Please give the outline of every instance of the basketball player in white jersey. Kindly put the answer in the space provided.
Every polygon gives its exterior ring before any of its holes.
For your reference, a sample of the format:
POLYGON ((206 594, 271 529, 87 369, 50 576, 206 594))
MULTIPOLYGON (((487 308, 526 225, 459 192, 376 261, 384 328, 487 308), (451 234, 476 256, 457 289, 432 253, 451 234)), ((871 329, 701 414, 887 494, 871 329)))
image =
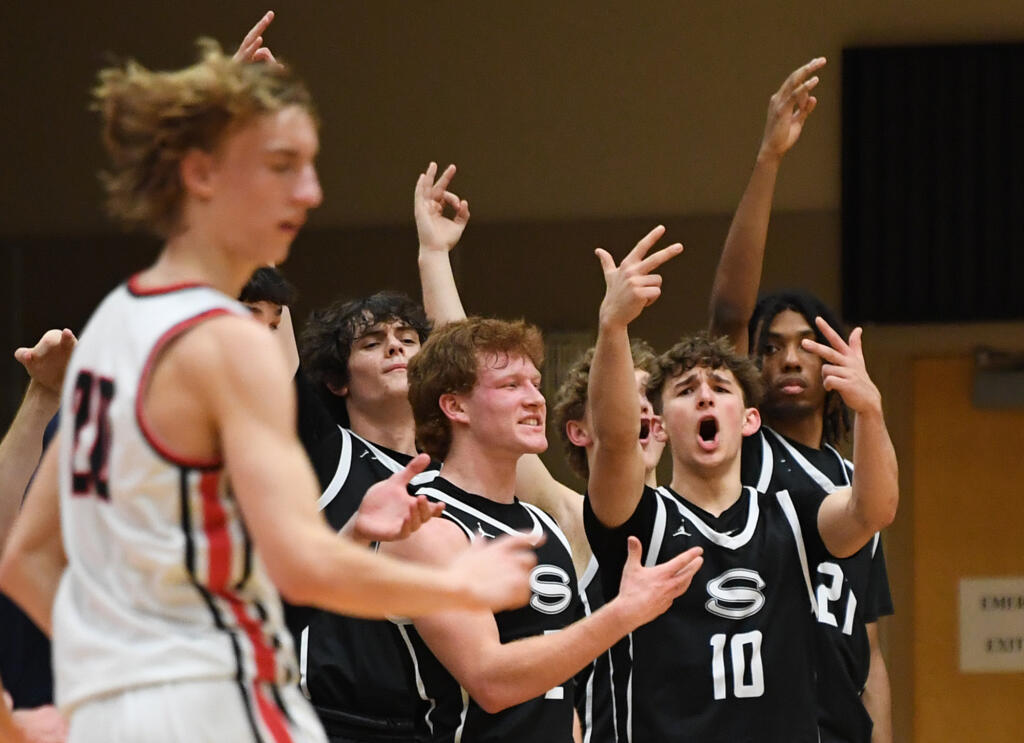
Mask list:
MULTIPOLYGON (((294 433, 294 400, 282 355, 267 331, 234 298, 257 266, 283 260, 308 211, 322 200, 314 165, 318 137, 306 89, 283 67, 235 63, 207 43, 199 63, 182 71, 158 74, 133 63, 103 71, 95 95, 113 168, 106 178, 110 208, 126 225, 150 228, 166 241, 156 263, 110 293, 87 324, 71 362, 62 394, 63 417, 55 446, 49 447, 0 567, 0 583, 42 627, 53 630, 58 703, 71 715, 71 741, 123 739, 168 740, 322 740, 322 731, 295 687, 295 662, 274 585, 292 600, 366 616, 514 606, 528 597, 526 574, 533 560, 524 538, 512 538, 433 570, 379 557, 340 538, 315 514, 316 481, 294 433)), ((401 536, 429 514, 404 488, 426 461, 424 456, 379 488, 397 508, 365 514, 359 533, 401 536)))
POLYGON ((704 546, 705 564, 692 589, 664 615, 634 634, 629 705, 632 740, 650 741, 679 736, 710 741, 749 740, 810 743, 817 740, 812 609, 816 610, 807 564, 819 554, 850 555, 894 518, 898 497, 895 457, 882 420, 880 396, 864 369, 858 329, 847 344, 820 320, 819 325, 832 347, 804 340, 804 347, 822 356, 826 388, 838 390, 858 414, 855 456, 861 470, 853 488, 843 488, 815 501, 781 492, 765 494, 741 487, 739 454, 742 438, 757 431, 757 374, 750 360, 733 354, 726 344, 701 337, 684 340, 661 357, 652 388, 673 459, 672 487, 653 490, 644 486, 627 327, 661 290, 645 278, 645 255, 663 230, 651 232, 618 266, 604 250, 597 250, 608 288, 600 310, 598 343, 590 376, 587 417, 591 439, 589 495, 586 507, 587 532, 608 582, 621 564, 627 537, 640 537, 653 560, 667 559, 694 544, 704 546))

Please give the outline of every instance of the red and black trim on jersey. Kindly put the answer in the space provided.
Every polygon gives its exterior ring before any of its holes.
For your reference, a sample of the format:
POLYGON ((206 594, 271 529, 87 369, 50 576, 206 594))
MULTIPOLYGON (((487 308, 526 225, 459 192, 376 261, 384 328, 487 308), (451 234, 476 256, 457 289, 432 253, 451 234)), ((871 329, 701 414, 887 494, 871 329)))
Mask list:
POLYGON ((129 293, 133 296, 140 298, 158 296, 189 289, 200 288, 213 288, 207 283, 195 281, 189 282, 181 282, 165 285, 145 288, 140 285, 140 274, 134 274, 128 280, 125 285, 129 293))
POLYGON ((170 342, 202 322, 215 317, 234 314, 229 310, 224 308, 214 308, 184 320, 171 327, 155 343, 146 360, 136 392, 135 409, 137 423, 144 438, 158 456, 172 464, 202 471, 219 470, 223 465, 223 461, 219 456, 208 459, 191 458, 175 453, 153 430, 146 421, 143 405, 145 395, 156 360, 170 342))
MULTIPOLYGON (((228 515, 222 497, 222 471, 198 471, 182 466, 179 471, 181 526, 185 541, 184 561, 190 580, 209 610, 214 626, 229 639, 235 661, 235 677, 254 739, 259 742, 290 743, 293 739, 288 729, 292 719, 277 688, 278 666, 276 655, 281 640, 268 628, 266 610, 259 601, 247 600, 240 595, 251 575, 251 540, 243 528, 238 537, 229 530, 228 515), (238 568, 239 578, 231 583, 233 554, 239 537, 242 541, 242 563, 238 568), (254 673, 246 673, 245 656, 251 657, 254 673), (194 515, 201 515, 202 525, 194 524, 194 515), (204 551, 199 541, 207 545, 204 551)), ((293 683, 291 672, 283 683, 293 683)))

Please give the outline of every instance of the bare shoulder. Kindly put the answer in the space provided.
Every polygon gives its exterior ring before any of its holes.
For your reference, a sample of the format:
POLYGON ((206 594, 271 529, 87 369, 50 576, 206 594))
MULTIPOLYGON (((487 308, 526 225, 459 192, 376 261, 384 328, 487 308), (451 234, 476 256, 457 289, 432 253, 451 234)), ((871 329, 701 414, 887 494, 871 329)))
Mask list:
POLYGON ((382 550, 394 556, 421 563, 444 566, 470 546, 469 538, 464 531, 451 520, 442 516, 433 518, 404 540, 382 544, 382 550))

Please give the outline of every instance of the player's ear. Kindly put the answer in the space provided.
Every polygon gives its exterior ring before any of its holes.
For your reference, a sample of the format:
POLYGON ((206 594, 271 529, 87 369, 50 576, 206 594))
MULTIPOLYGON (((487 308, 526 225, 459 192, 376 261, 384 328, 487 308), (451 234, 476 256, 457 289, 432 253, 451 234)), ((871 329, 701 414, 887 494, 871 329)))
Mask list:
POLYGON ((660 415, 655 415, 651 417, 650 426, 650 433, 654 440, 660 443, 666 443, 668 440, 668 435, 660 415))
POLYGON ((568 440, 575 446, 583 447, 584 448, 592 443, 592 437, 586 429, 582 421, 570 420, 566 424, 566 432, 568 440))
POLYGON ((761 425, 761 418, 757 407, 745 408, 744 415, 744 421, 742 429, 742 434, 744 437, 752 435, 757 432, 761 425))
POLYGON ((443 414, 450 420, 465 423, 469 423, 469 417, 463 405, 459 395, 452 393, 445 393, 440 396, 438 402, 440 408, 443 414))
POLYGON ((347 385, 336 385, 330 382, 326 382, 326 385, 330 392, 335 395, 341 397, 347 397, 349 390, 347 385))
POLYGON ((200 199, 208 199, 213 193, 213 182, 214 160, 212 154, 196 148, 190 148, 182 158, 179 164, 179 173, 183 187, 186 193, 190 194, 200 199))

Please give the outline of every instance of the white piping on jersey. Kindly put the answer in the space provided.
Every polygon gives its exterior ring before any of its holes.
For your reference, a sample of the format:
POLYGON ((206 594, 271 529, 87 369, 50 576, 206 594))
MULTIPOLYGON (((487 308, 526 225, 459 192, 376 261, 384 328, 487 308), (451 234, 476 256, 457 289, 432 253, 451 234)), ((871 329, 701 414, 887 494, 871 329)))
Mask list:
POLYGON ((768 441, 763 432, 767 427, 763 426, 760 432, 762 459, 761 472, 756 487, 759 493, 766 493, 770 484, 774 468, 774 458, 772 450, 768 441))
MULTIPOLYGON (((378 461, 393 473, 403 470, 405 466, 383 451, 371 442, 352 431, 347 430, 352 436, 362 442, 378 461)), ((418 474, 410 481, 410 485, 415 486, 431 481, 438 476, 440 470, 428 470, 418 474)))
POLYGON ((662 498, 656 498, 656 511, 649 550, 644 562, 644 566, 649 568, 656 565, 664 536, 665 523, 667 518, 666 511, 662 498))
POLYGON ((769 427, 765 426, 764 430, 773 435, 784 448, 790 456, 819 487, 826 493, 830 493, 841 487, 846 487, 851 485, 844 459, 832 446, 825 444, 824 448, 831 452, 839 462, 845 481, 841 484, 835 483, 815 466, 787 440, 769 427))
MULTIPOLYGON (((417 495, 426 494, 448 505, 458 509, 510 535, 518 535, 522 533, 514 529, 471 506, 435 488, 429 487, 423 487, 417 490, 417 495)), ((533 539, 539 538, 543 532, 543 528, 537 517, 530 509, 526 509, 533 522, 533 528, 529 536, 533 539)))
MULTIPOLYGON (((597 658, 591 662, 591 672, 588 678, 585 690, 584 719, 584 730, 583 743, 590 743, 593 729, 593 690, 594 680, 597 670, 597 658)), ((585 616, 590 616, 592 612, 586 593, 586 589, 597 574, 598 567, 597 558, 592 555, 583 575, 578 582, 578 593, 585 611, 585 616)))
POLYGON ((571 558, 573 554, 572 549, 566 537, 559 526, 550 515, 535 505, 520 501, 520 505, 531 511, 545 523, 548 527, 558 538, 571 558))
POLYGON ((818 617, 818 607, 810 576, 806 551, 801 529, 794 505, 787 490, 777 491, 775 495, 793 532, 799 560, 808 594, 811 610, 816 618, 818 617))
POLYGON ((338 495, 346 480, 350 471, 352 452, 352 441, 346 429, 339 426, 342 438, 342 446, 337 469, 331 481, 317 502, 318 510, 323 510, 338 495))
POLYGON ((746 525, 740 533, 735 535, 724 534, 713 529, 683 503, 681 499, 674 496, 662 485, 658 490, 661 495, 676 506, 682 516, 690 521, 693 525, 703 536, 717 545, 733 551, 747 544, 755 531, 759 515, 758 495, 754 489, 746 485, 743 489, 749 498, 748 515, 746 525))
MULTIPOLYGON (((626 694, 627 716, 626 722, 627 738, 628 743, 632 743, 632 691, 633 669, 633 632, 628 635, 629 639, 629 656, 630 660, 629 664, 626 694)), ((614 681, 614 672, 612 677, 614 681)), ((613 695, 614 693, 614 685, 613 687, 613 695)))
POLYGON ((463 701, 463 708, 460 717, 460 722, 458 728, 456 729, 453 743, 461 743, 467 717, 469 704, 469 696, 466 690, 460 686, 460 689, 463 701))
POLYGON ((876 532, 872 540, 871 555, 873 559, 880 541, 880 533, 876 532))
POLYGON ((436 707, 436 699, 427 696, 424 683, 421 675, 417 656, 408 634, 405 624, 398 622, 394 622, 409 652, 413 665, 414 674, 417 690, 421 700, 429 703, 429 708, 424 715, 424 719, 431 735, 433 734, 433 725, 430 716, 436 707))
POLYGON ((299 685, 302 692, 307 699, 312 699, 307 684, 308 676, 307 672, 308 664, 308 643, 309 627, 308 625, 303 628, 300 637, 300 643, 299 664, 300 678, 299 685))

